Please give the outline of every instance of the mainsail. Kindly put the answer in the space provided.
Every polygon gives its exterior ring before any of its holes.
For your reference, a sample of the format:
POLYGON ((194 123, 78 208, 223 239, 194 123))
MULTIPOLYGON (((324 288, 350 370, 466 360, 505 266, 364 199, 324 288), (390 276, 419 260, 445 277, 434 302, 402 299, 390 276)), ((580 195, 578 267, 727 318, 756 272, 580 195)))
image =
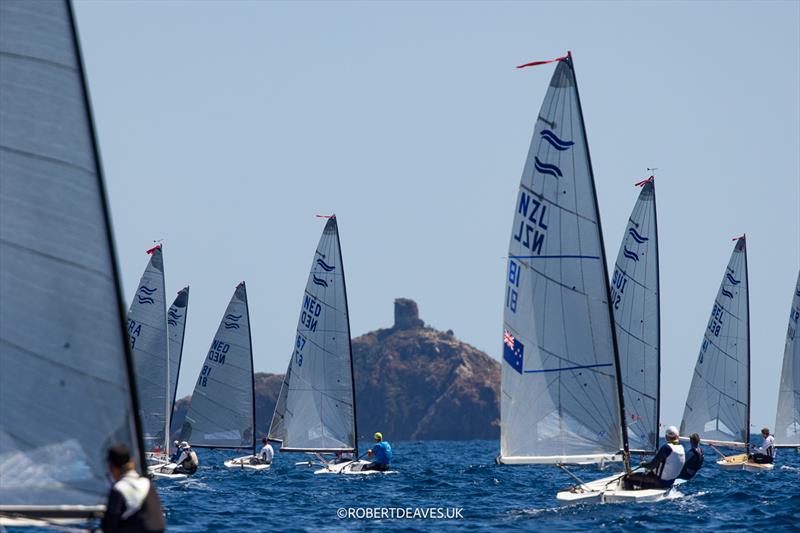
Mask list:
POLYGON ((64 1, 35 2, 4 0, 0 4, 0 250, 0 448, 0 518, 21 514, 51 518, 84 517, 103 511, 108 492, 106 452, 111 443, 122 442, 130 447, 140 466, 144 465, 130 356, 125 339, 124 310, 103 179, 79 47, 70 4, 64 1))
POLYGON ((596 462, 618 458, 617 453, 627 449, 620 385, 617 374, 618 360, 610 303, 607 270, 596 193, 572 58, 568 56, 558 62, 537 119, 514 210, 506 278, 501 395, 501 463, 549 463, 596 462))
POLYGON ((800 273, 799 271, 791 308, 787 333, 780 385, 776 422, 774 434, 777 446, 800 446, 800 342, 796 338, 800 321, 800 273))
POLYGON ((750 397, 749 286, 747 268, 746 237, 738 238, 719 288, 704 335, 685 407, 680 429, 681 436, 697 432, 703 440, 715 443, 740 446, 749 444, 750 397))
POLYGON ((169 370, 170 392, 170 413, 172 413, 176 398, 177 386, 179 375, 188 309, 189 287, 181 289, 167 312, 167 317, 169 340, 170 344, 169 349, 170 365, 169 370))
POLYGON ((332 217, 327 222, 316 250, 305 290, 291 359, 270 426, 269 439, 281 443, 281 451, 315 451, 320 452, 357 451, 356 420, 350 332, 345 280, 336 218, 332 217))
POLYGON ((133 298, 128 314, 128 335, 135 364, 136 380, 145 443, 147 450, 168 446, 169 435, 165 435, 165 428, 169 427, 171 399, 169 384, 167 317, 163 257, 162 249, 160 245, 148 250, 150 258, 133 298))
POLYGON ((643 452, 653 452, 658 446, 659 412, 660 336, 660 306, 657 219, 654 182, 652 178, 642 183, 642 189, 629 219, 617 258, 611 283, 611 299, 614 315, 627 422, 629 445, 632 450, 643 452))
POLYGON ((227 307, 199 374, 181 432, 181 439, 189 441, 193 446, 219 448, 255 448, 255 411, 253 363, 249 313, 245 283, 241 282, 237 287, 227 307))

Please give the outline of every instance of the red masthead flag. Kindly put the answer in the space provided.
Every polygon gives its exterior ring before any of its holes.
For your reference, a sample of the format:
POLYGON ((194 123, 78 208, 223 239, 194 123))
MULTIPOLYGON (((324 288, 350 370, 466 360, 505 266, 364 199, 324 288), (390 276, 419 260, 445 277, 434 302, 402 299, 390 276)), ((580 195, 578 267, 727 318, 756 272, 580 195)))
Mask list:
POLYGON ((654 181, 655 177, 656 176, 651 175, 650 177, 644 180, 638 182, 633 185, 639 187, 646 185, 645 184, 649 182, 654 181))
POLYGON ((562 56, 554 59, 548 60, 535 61, 520 65, 515 68, 521 69, 522 68, 536 66, 550 63, 564 60, 568 58, 570 54, 568 51, 567 55, 562 56))
POLYGON ((153 254, 157 249, 161 249, 161 244, 159 244, 146 251, 147 254, 153 254))

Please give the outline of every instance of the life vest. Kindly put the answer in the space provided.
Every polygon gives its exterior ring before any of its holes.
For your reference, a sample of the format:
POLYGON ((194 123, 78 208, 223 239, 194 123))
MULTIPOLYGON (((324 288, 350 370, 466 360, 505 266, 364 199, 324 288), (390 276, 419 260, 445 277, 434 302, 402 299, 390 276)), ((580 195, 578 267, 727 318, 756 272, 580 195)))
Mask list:
POLYGON ((678 444, 668 443, 665 445, 670 448, 671 452, 667 456, 663 464, 659 473, 660 478, 665 481, 671 481, 677 478, 683 468, 685 461, 685 451, 682 445, 678 444))

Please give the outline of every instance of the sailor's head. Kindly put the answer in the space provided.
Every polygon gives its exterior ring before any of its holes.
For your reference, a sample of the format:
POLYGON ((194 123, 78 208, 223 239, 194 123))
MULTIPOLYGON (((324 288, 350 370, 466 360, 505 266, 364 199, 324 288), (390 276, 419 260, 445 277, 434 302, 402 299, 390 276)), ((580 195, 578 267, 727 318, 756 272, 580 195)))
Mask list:
POLYGON ((263 437, 261 440, 262 444, 266 445, 268 441, 266 437, 263 437))
POLYGON ((761 429, 761 433, 764 438, 765 438, 769 436, 770 432, 769 428, 765 427, 761 429))
POLYGON ((181 449, 189 449, 190 447, 189 443, 186 441, 182 441, 180 444, 181 449))
POLYGON ((179 446, 179 442, 178 440, 174 440, 173 443, 173 444, 177 449, 179 446))
POLYGON ((665 431, 665 439, 669 442, 677 442, 679 439, 679 433, 678 429, 674 426, 669 426, 665 431))
POLYGON ((700 438, 699 434, 695 433, 694 433, 690 435, 690 440, 691 446, 697 448, 700 444, 700 438))
POLYGON ((378 442, 382 441, 382 434, 379 432, 375 432, 374 434, 374 438, 376 442, 378 442))
POLYGON ((108 449, 107 456, 108 469, 111 475, 114 480, 119 480, 127 471, 134 469, 134 463, 131 457, 129 448, 123 444, 115 444, 108 449))

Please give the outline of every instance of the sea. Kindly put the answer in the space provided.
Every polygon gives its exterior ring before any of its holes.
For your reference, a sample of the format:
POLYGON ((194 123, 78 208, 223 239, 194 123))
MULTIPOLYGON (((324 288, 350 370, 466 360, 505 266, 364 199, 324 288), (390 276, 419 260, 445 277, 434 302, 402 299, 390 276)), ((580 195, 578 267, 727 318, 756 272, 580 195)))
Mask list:
MULTIPOLYGON (((272 468, 261 472, 227 470, 222 461, 238 454, 234 451, 197 450, 202 463, 194 477, 179 481, 157 480, 157 486, 170 531, 185 533, 231 531, 237 532, 270 531, 362 531, 380 529, 427 532, 452 531, 579 531, 583 532, 676 531, 684 532, 735 531, 800 531, 800 453, 792 449, 779 449, 775 470, 767 472, 724 471, 717 467, 715 452, 706 447, 706 465, 695 478, 680 487, 674 497, 653 503, 559 505, 554 495, 575 481, 555 465, 496 465, 494 460, 500 444, 496 441, 393 442, 395 473, 365 475, 314 475, 312 468, 295 464, 310 459, 307 454, 277 453, 272 468)), ((614 474, 621 466, 612 464, 601 470, 596 467, 573 467, 569 470, 586 481, 614 474)), ((23 532, 31 529, 8 529, 23 532)))
MULTIPOLYGON (((236 453, 200 450, 201 465, 195 476, 182 482, 157 481, 170 531, 187 533, 221 531, 320 531, 371 530, 377 528, 420 532, 451 530, 482 531, 662 531, 800 531, 800 452, 781 448, 775 469, 769 472, 724 471, 717 467, 715 452, 706 447, 706 465, 693 480, 681 486, 676 496, 656 503, 558 505, 555 493, 575 482, 558 467, 541 465, 497 465, 498 441, 393 442, 395 473, 371 475, 314 475, 312 468, 294 466, 309 457, 304 454, 277 453, 272 469, 260 472, 228 471, 221 463, 236 453)), ((619 470, 619 465, 609 465, 602 471, 596 467, 575 467, 570 470, 586 481, 607 476, 619 470)))

